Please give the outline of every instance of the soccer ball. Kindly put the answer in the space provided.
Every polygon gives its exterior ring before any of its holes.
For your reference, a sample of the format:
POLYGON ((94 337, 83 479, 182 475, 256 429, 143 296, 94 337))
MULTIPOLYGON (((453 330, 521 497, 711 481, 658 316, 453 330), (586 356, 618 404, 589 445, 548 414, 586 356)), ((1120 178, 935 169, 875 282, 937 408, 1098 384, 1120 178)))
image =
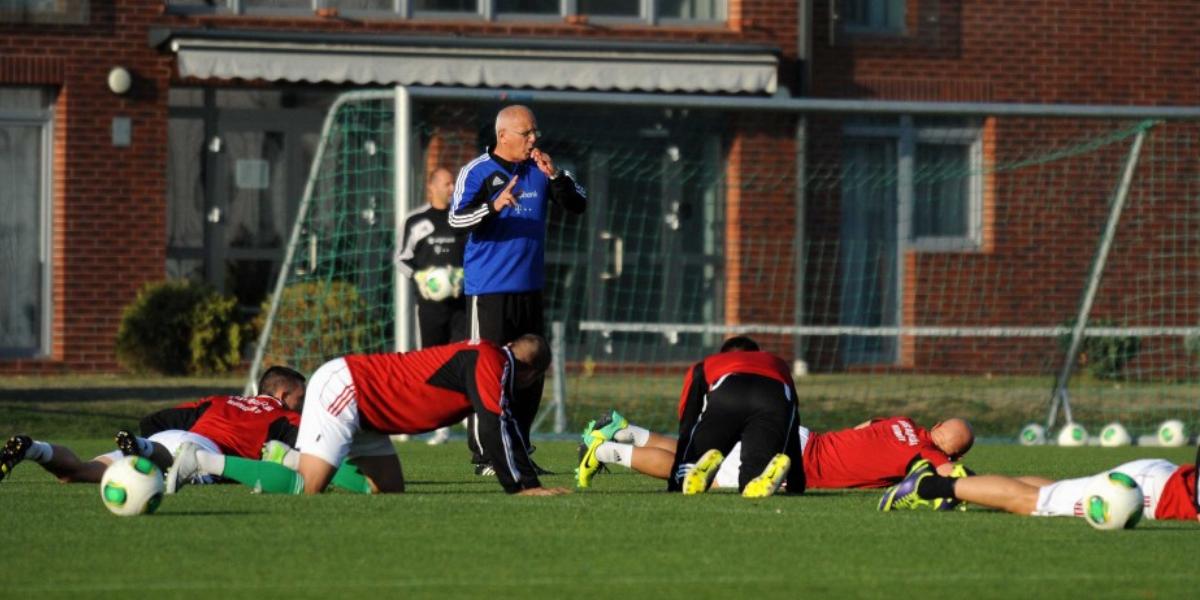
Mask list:
POLYGON ((1023 427, 1019 435, 1019 443, 1024 446, 1031 446, 1044 445, 1046 442, 1046 433, 1045 429, 1042 425, 1035 423, 1029 423, 1023 427))
POLYGON ((1157 438, 1160 446, 1167 447, 1181 447, 1187 444, 1187 433, 1184 425, 1181 420, 1171 419, 1162 423, 1157 430, 1157 438))
POLYGON ((120 516, 132 516, 153 513, 158 507, 162 500, 165 488, 162 471, 148 458, 139 456, 125 456, 111 464, 104 473, 100 485, 101 498, 109 511, 120 516))
POLYGON ((1104 530, 1131 529, 1136 525, 1143 515, 1144 497, 1140 488, 1134 480, 1124 473, 1113 471, 1101 476, 1095 477, 1085 490, 1082 501, 1083 515, 1088 524, 1097 529, 1104 530))
POLYGON ((1102 430, 1100 434, 1100 442, 1102 447, 1116 447, 1127 446, 1132 443, 1132 439, 1128 431, 1118 422, 1113 422, 1106 425, 1102 430))
POLYGON ((1087 431, 1083 426, 1076 423, 1067 423, 1059 432, 1057 438, 1057 442, 1059 446, 1070 447, 1078 447, 1086 445, 1088 438, 1087 431))
POLYGON ((451 274, 450 269, 446 268, 432 268, 427 271, 422 285, 425 292, 423 295, 429 300, 436 301, 442 301, 451 297, 454 293, 454 287, 451 274))

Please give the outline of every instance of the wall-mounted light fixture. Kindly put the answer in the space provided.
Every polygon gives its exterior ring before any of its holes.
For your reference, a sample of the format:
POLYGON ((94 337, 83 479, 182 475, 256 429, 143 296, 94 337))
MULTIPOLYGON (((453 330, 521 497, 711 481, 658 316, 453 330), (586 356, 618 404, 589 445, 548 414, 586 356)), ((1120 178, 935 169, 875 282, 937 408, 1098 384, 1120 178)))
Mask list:
POLYGON ((111 92, 118 95, 123 95, 129 92, 132 86, 133 81, 133 77, 130 71, 122 66, 115 66, 109 72, 107 78, 107 84, 111 92))

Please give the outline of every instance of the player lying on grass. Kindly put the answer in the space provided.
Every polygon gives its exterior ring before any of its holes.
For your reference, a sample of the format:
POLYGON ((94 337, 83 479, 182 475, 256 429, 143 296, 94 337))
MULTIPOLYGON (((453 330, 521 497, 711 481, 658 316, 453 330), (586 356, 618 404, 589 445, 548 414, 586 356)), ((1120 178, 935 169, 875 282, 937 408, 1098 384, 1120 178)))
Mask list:
MULTIPOLYGON (((741 460, 736 469, 736 486, 746 498, 759 498, 773 495, 786 478, 790 492, 803 493, 805 485, 800 446, 796 433, 799 420, 794 385, 786 363, 774 355, 761 351, 752 338, 734 337, 724 343, 719 352, 695 364, 686 375, 679 405, 680 435, 678 443, 669 450, 665 445, 655 446, 670 491, 681 491, 686 495, 698 494, 707 490, 727 454, 740 443, 741 460)), ((580 488, 588 488, 592 476, 604 459, 596 457, 599 450, 608 461, 617 458, 602 444, 612 438, 610 434, 606 439, 596 438, 588 446, 582 459, 577 482, 580 488)), ((649 440, 648 432, 641 429, 637 439, 649 440)))
MULTIPOLYGON (((959 478, 944 478, 925 465, 918 466, 900 483, 886 491, 880 502, 879 509, 884 511, 929 508, 938 500, 957 500, 1022 515, 1078 517, 1083 515, 1082 497, 1096 478, 1106 478, 1109 472, 1121 472, 1134 479, 1141 488, 1145 499, 1144 517, 1155 520, 1197 520, 1197 464, 1177 465, 1163 459, 1142 459, 1125 463, 1104 472, 1092 476, 1054 481, 1043 477, 1011 477, 999 475, 976 475, 959 478)), ((1200 450, 1196 459, 1200 462, 1200 450)))
POLYGON ((106 468, 123 455, 135 454, 148 457, 165 470, 172 465, 172 452, 187 441, 203 448, 236 456, 257 457, 263 444, 270 439, 295 444, 305 393, 305 379, 300 373, 285 367, 271 367, 259 379, 259 395, 253 397, 213 396, 148 415, 139 422, 142 438, 124 430, 118 432, 115 440, 119 449, 83 462, 70 448, 32 439, 25 435, 12 436, 0 451, 0 480, 8 475, 17 464, 26 459, 36 462, 63 482, 99 482, 106 468))
POLYGON ((541 336, 524 335, 503 348, 487 341, 448 344, 407 353, 352 355, 330 361, 318 369, 311 377, 297 441, 300 455, 296 471, 274 462, 245 460, 184 444, 177 452, 166 482, 167 491, 176 490, 196 474, 219 475, 269 493, 320 493, 329 485, 337 466, 348 460, 368 478, 376 491, 388 493, 404 492, 403 472, 389 435, 426 433, 458 422, 471 412, 478 416, 478 426, 472 433, 495 460, 497 478, 506 492, 527 495, 557 495, 569 492, 562 488, 542 488, 509 405, 516 391, 537 382, 550 363, 549 347, 541 336))
MULTIPOLYGON (((934 464, 937 472, 949 476, 955 469, 954 463, 969 451, 975 441, 969 422, 955 417, 938 423, 927 431, 907 417, 898 416, 867 421, 853 428, 830 432, 811 432, 803 426, 798 426, 806 482, 809 489, 883 488, 901 481, 916 462, 924 459, 934 464)), ((668 478, 677 445, 675 438, 651 432, 630 423, 615 410, 589 425, 582 434, 587 447, 578 472, 580 487, 586 487, 602 464, 615 463, 660 479, 668 478)), ((720 466, 713 485, 717 487, 736 487, 740 462, 741 444, 735 446, 720 466)))

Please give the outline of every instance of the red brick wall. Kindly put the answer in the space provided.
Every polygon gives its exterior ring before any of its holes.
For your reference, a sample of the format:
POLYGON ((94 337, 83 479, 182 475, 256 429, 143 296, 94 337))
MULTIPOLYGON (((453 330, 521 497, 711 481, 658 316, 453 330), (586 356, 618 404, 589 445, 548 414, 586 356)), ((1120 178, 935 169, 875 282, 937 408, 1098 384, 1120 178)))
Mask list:
POLYGON ((1066 103, 1195 105, 1200 94, 1200 63, 1193 43, 1200 27, 1200 4, 1189 0, 1149 0, 1141 2, 1026 0, 995 2, 980 0, 908 0, 908 33, 902 37, 837 34, 830 40, 828 2, 814 2, 813 95, 830 97, 1066 103))
POLYGON ((0 85, 55 87, 59 96, 55 106, 53 218, 53 309, 52 342, 48 358, 0 362, 0 372, 32 372, 115 369, 113 342, 122 307, 131 300, 142 283, 165 276, 165 218, 166 96, 171 60, 146 46, 146 29, 159 18, 155 2, 119 0, 113 3, 93 2, 90 25, 46 25, 0 24, 0 85), (117 97, 106 88, 108 70, 121 64, 135 73, 135 88, 125 97, 117 97), (111 146, 111 120, 118 115, 132 119, 132 145, 120 148, 111 146))
MULTIPOLYGON (((1091 1, 1065 3, 1043 0, 1005 2, 908 0, 907 34, 898 36, 830 34, 828 3, 815 3, 812 93, 817 96, 906 100, 1193 105, 1200 103, 1200 56, 1193 51, 1200 24, 1200 3, 1162 0, 1134 4, 1091 1)), ((907 325, 1057 325, 1074 316, 1129 139, 1084 157, 985 178, 983 243, 979 252, 909 252, 902 308, 907 325)), ((1168 285, 1179 290, 1196 290, 1197 271, 1185 243, 1169 240, 1196 234, 1188 228, 1189 209, 1178 204, 1195 195, 1195 169, 1184 143, 1170 148, 1163 142, 1154 155, 1161 164, 1141 168, 1092 316, 1126 325, 1196 325, 1200 319, 1187 300, 1160 294, 1168 285)), ((1057 369, 1062 352, 1055 340, 902 338, 899 368, 914 366, 922 371, 1023 372, 1057 369)), ((993 166, 1030 157, 1130 123, 1045 119, 993 119, 985 125, 985 160, 993 166)), ((840 206, 835 189, 809 195, 809 238, 835 245, 840 206)), ((1140 367, 1168 374, 1190 368, 1177 339, 1144 338, 1140 367)), ((809 280, 828 283, 808 292, 836 299, 811 318, 816 323, 837 321, 836 262, 810 264, 809 280)), ((838 161, 837 126, 832 123, 823 130, 818 126, 809 150, 820 161, 838 161)), ((819 366, 837 366, 829 339, 808 357, 819 366)))

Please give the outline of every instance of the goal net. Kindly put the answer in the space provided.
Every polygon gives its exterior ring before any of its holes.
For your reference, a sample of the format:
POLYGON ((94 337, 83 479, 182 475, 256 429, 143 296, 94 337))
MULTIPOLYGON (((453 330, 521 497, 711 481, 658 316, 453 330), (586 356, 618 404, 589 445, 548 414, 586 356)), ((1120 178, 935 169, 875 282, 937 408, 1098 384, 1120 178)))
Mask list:
MULTIPOLYGON (((561 324, 558 388, 564 391, 567 432, 610 407, 653 429, 673 431, 683 371, 731 335, 746 334, 795 365, 803 419, 816 430, 852 425, 872 416, 907 414, 926 424, 954 415, 970 417, 983 435, 1012 436, 1024 422, 1071 418, 1094 432, 1114 419, 1141 434, 1166 417, 1200 425, 1194 389, 1200 359, 1200 162, 1196 160, 1197 123, 1103 119, 844 113, 758 113, 711 109, 539 103, 535 105, 544 150, 588 188, 589 208, 581 217, 553 209, 547 223, 545 321, 561 324)), ((264 310, 259 365, 285 363, 309 372, 325 360, 351 352, 389 351, 401 347, 396 318, 409 319, 394 272, 397 197, 407 210, 421 205, 425 175, 437 166, 456 170, 493 143, 493 120, 500 101, 414 100, 410 128, 397 135, 392 91, 345 96, 331 111, 277 292, 264 310), (413 150, 398 179, 396 139, 408 139, 413 150)))

